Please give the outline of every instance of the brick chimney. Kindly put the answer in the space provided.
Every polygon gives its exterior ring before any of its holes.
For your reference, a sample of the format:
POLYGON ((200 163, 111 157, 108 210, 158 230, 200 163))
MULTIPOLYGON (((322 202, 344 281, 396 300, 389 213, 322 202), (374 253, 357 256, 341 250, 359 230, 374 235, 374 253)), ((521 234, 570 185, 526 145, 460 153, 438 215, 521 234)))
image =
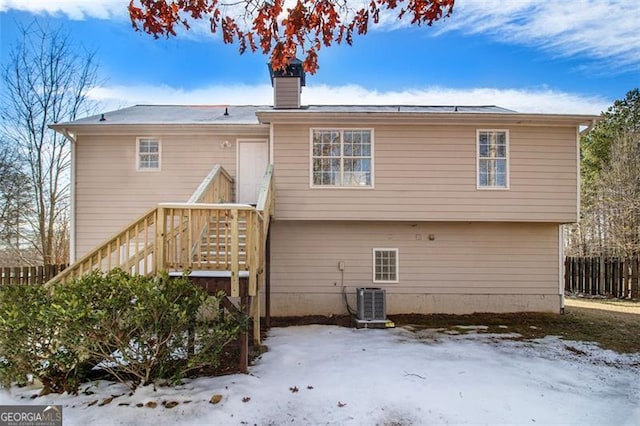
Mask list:
POLYGON ((300 60, 296 58, 292 60, 285 70, 274 70, 269 63, 269 69, 271 78, 272 86, 274 90, 274 108, 279 109, 296 109, 301 107, 301 93, 302 87, 306 85, 305 78, 305 73, 300 60))

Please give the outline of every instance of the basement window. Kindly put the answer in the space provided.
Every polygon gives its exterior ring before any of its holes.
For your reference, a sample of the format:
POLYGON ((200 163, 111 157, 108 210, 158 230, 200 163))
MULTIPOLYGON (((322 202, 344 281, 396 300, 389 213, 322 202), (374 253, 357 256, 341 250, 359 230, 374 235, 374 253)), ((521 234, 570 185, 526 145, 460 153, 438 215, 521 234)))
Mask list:
POLYGON ((396 248, 375 248, 373 251, 373 283, 395 283, 399 282, 399 250, 396 248))
POLYGON ((141 138, 137 138, 137 158, 136 169, 139 171, 159 171, 161 162, 161 149, 160 140, 156 138, 139 137, 141 138))

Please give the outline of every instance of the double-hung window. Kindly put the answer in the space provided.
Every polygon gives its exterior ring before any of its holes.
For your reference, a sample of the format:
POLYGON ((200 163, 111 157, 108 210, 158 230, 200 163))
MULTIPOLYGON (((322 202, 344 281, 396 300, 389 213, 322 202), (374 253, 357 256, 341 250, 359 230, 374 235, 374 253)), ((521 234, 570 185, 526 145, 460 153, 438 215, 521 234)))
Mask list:
POLYGON ((373 145, 372 130, 362 129, 312 129, 311 164, 312 172, 311 187, 373 187, 372 157, 373 145))
POLYGON ((478 188, 487 189, 504 189, 508 188, 508 137, 509 135, 507 130, 477 130, 477 184, 478 188))
POLYGON ((156 171, 160 170, 161 160, 161 153, 160 140, 156 138, 141 137, 137 139, 137 160, 136 165, 138 171, 156 171))

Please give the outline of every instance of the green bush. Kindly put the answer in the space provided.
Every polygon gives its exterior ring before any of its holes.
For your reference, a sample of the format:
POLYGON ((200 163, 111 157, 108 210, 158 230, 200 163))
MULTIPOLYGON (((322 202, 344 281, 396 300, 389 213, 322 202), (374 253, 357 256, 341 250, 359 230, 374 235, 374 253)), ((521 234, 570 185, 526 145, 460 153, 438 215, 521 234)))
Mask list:
POLYGON ((42 381, 47 392, 75 391, 91 367, 95 366, 108 372, 118 380, 134 388, 141 384, 147 384, 159 378, 177 380, 198 369, 218 366, 221 353, 226 345, 236 339, 240 332, 247 327, 247 319, 229 315, 208 321, 202 317, 201 312, 214 309, 222 296, 210 297, 186 278, 169 278, 166 274, 155 277, 131 276, 117 269, 106 274, 96 272, 65 284, 59 284, 49 291, 39 286, 6 286, 0 292, 0 377, 5 384, 20 380, 27 374, 33 374, 42 381))
POLYGON ((68 331, 67 325, 79 321, 75 319, 83 316, 77 312, 85 310, 80 307, 76 310, 62 308, 53 294, 40 285, 26 285, 22 286, 10 285, 0 288, 0 378, 5 386, 14 381, 23 382, 28 374, 32 374, 43 383, 43 393, 70 391, 76 391, 80 379, 89 366, 82 362, 82 357, 78 352, 78 337, 68 331))

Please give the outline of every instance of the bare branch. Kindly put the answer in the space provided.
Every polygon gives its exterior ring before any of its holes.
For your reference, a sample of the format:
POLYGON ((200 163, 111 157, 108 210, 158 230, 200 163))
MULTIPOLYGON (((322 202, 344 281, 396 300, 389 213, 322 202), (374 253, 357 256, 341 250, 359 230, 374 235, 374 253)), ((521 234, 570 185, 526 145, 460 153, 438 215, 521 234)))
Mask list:
POLYGON ((67 219, 69 188, 70 149, 68 141, 48 128, 48 124, 76 119, 80 113, 90 112, 92 106, 87 97, 87 92, 96 85, 97 69, 94 53, 81 53, 71 42, 67 34, 60 29, 52 28, 35 21, 21 30, 21 39, 11 49, 8 62, 1 72, 6 85, 2 93, 2 120, 0 127, 3 138, 18 148, 19 154, 24 160, 24 173, 28 176, 30 184, 29 202, 24 211, 29 213, 23 222, 31 231, 30 237, 20 242, 26 246, 36 247, 44 263, 63 260, 59 253, 68 253, 68 249, 60 248, 60 242, 69 240, 56 233, 68 231, 68 225, 58 221, 67 219))

